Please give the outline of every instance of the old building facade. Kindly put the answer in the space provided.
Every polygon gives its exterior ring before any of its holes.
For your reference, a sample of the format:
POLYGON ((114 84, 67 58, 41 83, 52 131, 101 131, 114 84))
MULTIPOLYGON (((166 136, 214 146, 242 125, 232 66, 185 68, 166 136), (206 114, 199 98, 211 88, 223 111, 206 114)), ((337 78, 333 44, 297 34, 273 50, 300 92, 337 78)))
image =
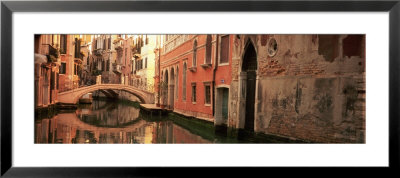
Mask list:
POLYGON ((61 34, 60 37, 60 50, 59 48, 61 58, 61 62, 59 70, 59 91, 61 92, 71 90, 79 87, 79 75, 82 68, 83 59, 83 55, 82 55, 80 50, 81 46, 80 47, 81 41, 78 35, 67 35, 61 34))
POLYGON ((92 67, 91 65, 92 71, 92 75, 97 76, 97 75, 101 75, 102 83, 120 83, 120 75, 115 73, 114 72, 113 68, 113 64, 115 64, 117 57, 117 52, 114 41, 117 40, 117 35, 106 35, 102 34, 104 35, 92 35, 94 36, 92 40, 92 67))
POLYGON ((139 88, 150 92, 154 92, 155 63, 156 55, 154 50, 156 49, 158 35, 137 35, 133 37, 132 36, 134 47, 132 50, 133 56, 133 60, 132 58, 133 64, 132 71, 133 75, 132 79, 132 85, 139 88))
POLYGON ((232 52, 232 82, 230 86, 230 109, 228 123, 229 127, 246 129, 264 133, 296 138, 318 142, 365 142, 365 35, 237 35, 234 39, 234 44, 232 52))
POLYGON ((160 56, 160 84, 157 85, 160 89, 160 104, 165 106, 173 111, 187 116, 191 116, 209 121, 214 122, 214 111, 216 114, 218 124, 228 117, 228 96, 231 77, 230 73, 231 57, 230 53, 231 39, 230 35, 165 35, 163 39, 163 45, 160 56), (221 44, 224 50, 217 50, 222 49, 221 44))
POLYGON ((35 35, 34 38, 35 43, 34 56, 34 64, 35 92, 35 109, 40 108, 44 108, 54 104, 57 102, 57 96, 59 88, 58 82, 59 78, 60 54, 58 50, 60 43, 60 35, 35 35))

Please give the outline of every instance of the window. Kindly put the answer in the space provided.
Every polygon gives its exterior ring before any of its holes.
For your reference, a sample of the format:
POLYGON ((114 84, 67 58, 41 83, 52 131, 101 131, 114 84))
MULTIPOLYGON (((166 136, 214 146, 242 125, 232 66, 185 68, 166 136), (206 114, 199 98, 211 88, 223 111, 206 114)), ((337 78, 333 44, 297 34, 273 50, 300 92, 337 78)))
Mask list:
POLYGON ((58 91, 59 87, 59 73, 57 73, 56 76, 56 88, 58 91))
POLYGON ((56 86, 55 83, 56 82, 55 79, 55 72, 53 71, 51 72, 50 83, 50 89, 53 90, 54 90, 56 86))
POLYGON ((211 89, 210 84, 205 84, 205 104, 210 104, 211 102, 211 89))
POLYGON ((363 41, 364 35, 348 35, 347 37, 343 39, 343 56, 349 56, 347 57, 356 56, 362 56, 363 50, 363 41))
POLYGON ((111 49, 111 38, 108 38, 108 49, 111 49))
POLYGON ((125 48, 125 56, 124 63, 126 66, 127 56, 127 48, 125 48))
POLYGON ((106 65, 106 71, 107 71, 111 70, 109 68, 109 60, 107 60, 106 65))
POLYGON ((81 46, 80 47, 81 40, 77 38, 75 38, 75 53, 74 57, 77 58, 81 58, 80 50, 81 46))
POLYGON ((192 65, 193 67, 196 66, 197 51, 197 42, 195 39, 193 46, 193 56, 192 63, 193 61, 192 65))
POLYGON ((147 68, 147 58, 145 58, 145 68, 147 68))
POLYGON ((318 53, 319 55, 323 55, 326 61, 331 62, 335 61, 334 60, 339 54, 338 41, 339 43, 339 35, 318 35, 319 40, 318 45, 318 53))
POLYGON ((271 38, 269 41, 268 46, 268 55, 271 57, 275 56, 277 52, 278 48, 277 42, 276 42, 275 38, 271 38))
POLYGON ((74 64, 74 75, 77 75, 77 66, 78 65, 74 64))
POLYGON ((222 36, 221 38, 221 42, 220 59, 220 63, 227 63, 230 61, 228 60, 229 54, 229 35, 225 35, 227 36, 222 36))
POLYGON ((212 35, 207 35, 206 44, 206 64, 211 64, 212 48, 212 35))
POLYGON ((195 104, 196 100, 196 83, 192 83, 192 102, 194 102, 195 104))
POLYGON ((59 73, 61 74, 65 74, 66 72, 66 63, 65 62, 61 62, 61 65, 59 69, 59 73))
POLYGON ((175 94, 175 99, 178 99, 178 95, 179 85, 178 87, 179 83, 179 69, 177 66, 176 72, 175 87, 176 88, 175 91, 174 96, 175 94))
POLYGON ((60 54, 66 54, 67 39, 67 35, 60 35, 60 54))
POLYGON ((186 73, 187 67, 185 62, 183 66, 183 72, 182 70, 183 74, 183 79, 182 84, 183 82, 182 88, 183 86, 182 90, 183 94, 182 92, 182 98, 184 102, 186 99, 186 73))

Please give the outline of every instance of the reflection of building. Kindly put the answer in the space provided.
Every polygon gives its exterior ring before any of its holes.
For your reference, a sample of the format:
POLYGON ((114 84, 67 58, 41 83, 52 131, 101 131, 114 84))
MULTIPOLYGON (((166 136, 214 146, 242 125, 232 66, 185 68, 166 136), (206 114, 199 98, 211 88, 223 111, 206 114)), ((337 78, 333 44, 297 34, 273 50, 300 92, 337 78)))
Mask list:
POLYGON ((60 44, 60 35, 35 35, 34 63, 35 65, 35 109, 41 107, 46 107, 57 102, 57 96, 59 87, 58 83, 59 77, 59 71, 58 67, 60 66, 60 53, 58 48, 60 44))

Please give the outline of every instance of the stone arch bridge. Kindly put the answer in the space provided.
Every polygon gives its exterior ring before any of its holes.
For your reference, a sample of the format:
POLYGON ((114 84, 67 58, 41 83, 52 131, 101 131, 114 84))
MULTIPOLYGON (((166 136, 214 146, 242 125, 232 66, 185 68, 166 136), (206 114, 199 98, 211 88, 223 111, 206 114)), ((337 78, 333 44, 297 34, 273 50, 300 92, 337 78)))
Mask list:
POLYGON ((82 87, 67 91, 58 93, 58 102, 68 104, 76 104, 81 97, 86 94, 97 90, 120 90, 128 92, 134 95, 139 98, 142 103, 147 104, 153 104, 154 102, 154 93, 153 93, 143 90, 137 88, 132 86, 119 84, 97 84, 95 85, 94 85, 82 87))

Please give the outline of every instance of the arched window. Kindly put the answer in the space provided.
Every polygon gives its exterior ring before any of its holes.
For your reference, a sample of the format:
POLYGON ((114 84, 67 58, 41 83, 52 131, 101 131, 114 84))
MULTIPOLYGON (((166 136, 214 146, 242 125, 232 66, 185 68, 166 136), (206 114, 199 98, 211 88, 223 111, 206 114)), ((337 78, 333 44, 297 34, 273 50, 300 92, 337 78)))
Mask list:
POLYGON ((206 64, 211 64, 212 48, 212 35, 207 35, 206 44, 206 64))
POLYGON ((175 93, 175 98, 178 99, 178 94, 179 88, 178 83, 179 85, 179 67, 176 68, 176 73, 175 88, 176 88, 175 93))
POLYGON ((185 62, 183 65, 183 72, 182 70, 183 74, 183 79, 182 84, 183 82, 182 86, 183 84, 182 89, 182 100, 185 101, 186 99, 186 73, 187 67, 185 62))
POLYGON ((193 59, 192 60, 193 64, 192 62, 194 68, 196 65, 197 51, 197 40, 195 40, 193 46, 193 59))

